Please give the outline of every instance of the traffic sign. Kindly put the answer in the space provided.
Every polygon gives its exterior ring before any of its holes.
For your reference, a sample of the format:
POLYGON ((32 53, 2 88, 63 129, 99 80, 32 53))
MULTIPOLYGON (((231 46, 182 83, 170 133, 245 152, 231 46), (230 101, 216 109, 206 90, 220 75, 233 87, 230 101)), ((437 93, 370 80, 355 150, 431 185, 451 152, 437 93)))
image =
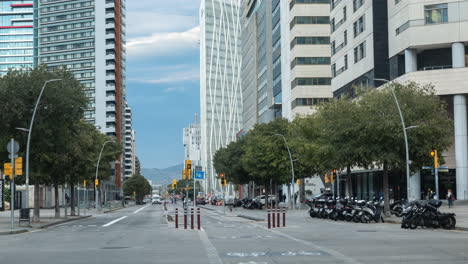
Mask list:
POLYGON ((7 144, 7 149, 8 153, 13 154, 19 153, 18 152, 20 148, 19 143, 16 141, 12 140, 7 144), (13 145, 12 142, 12 141, 13 141, 13 145))
POLYGON ((205 179, 205 172, 203 171, 196 171, 195 174, 195 179, 201 180, 205 179))

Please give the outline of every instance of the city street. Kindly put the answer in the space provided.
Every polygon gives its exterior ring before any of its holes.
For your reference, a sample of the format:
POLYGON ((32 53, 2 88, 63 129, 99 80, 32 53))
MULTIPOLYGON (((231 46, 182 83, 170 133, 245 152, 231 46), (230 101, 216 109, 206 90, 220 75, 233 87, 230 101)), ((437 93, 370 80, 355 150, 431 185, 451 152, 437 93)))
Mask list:
POLYGON ((4 236, 0 237, 0 248, 2 248, 2 263, 26 263, 32 261, 39 263, 220 263, 376 263, 468 263, 468 255, 466 248, 468 233, 460 231, 430 230, 402 230, 397 224, 357 224, 316 219, 312 219, 302 212, 290 212, 287 219, 287 227, 268 230, 265 222, 248 220, 232 214, 224 215, 220 207, 213 210, 202 209, 202 231, 181 229, 182 225, 176 230, 173 222, 166 223, 162 205, 146 205, 126 208, 115 212, 69 223, 30 233, 4 236))

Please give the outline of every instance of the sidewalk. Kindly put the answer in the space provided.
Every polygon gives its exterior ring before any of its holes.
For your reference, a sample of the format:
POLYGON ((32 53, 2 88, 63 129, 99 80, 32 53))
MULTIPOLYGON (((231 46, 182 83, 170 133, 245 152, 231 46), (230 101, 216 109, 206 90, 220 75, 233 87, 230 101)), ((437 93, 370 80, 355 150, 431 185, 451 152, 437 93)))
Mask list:
MULTIPOLYGON (((455 208, 448 208, 448 206, 444 205, 440 208, 440 212, 455 213, 456 217, 456 230, 468 231, 468 204, 463 204, 453 207, 455 208)), ((228 207, 226 207, 226 216, 236 216, 245 218, 250 219, 256 221, 266 221, 267 215, 267 210, 252 210, 241 208, 233 208, 232 212, 229 211, 228 207)), ((294 220, 306 217, 309 217, 308 213, 308 209, 303 208, 299 210, 287 210, 287 218, 294 220)), ((206 209, 215 211, 220 214, 224 214, 224 210, 223 206, 204 205, 199 207, 206 209)), ((401 218, 393 216, 384 219, 388 223, 401 223, 401 218)))
MULTIPOLYGON (((21 233, 28 232, 35 229, 40 229, 67 222, 81 219, 109 212, 120 209, 125 207, 121 207, 112 209, 104 208, 99 212, 94 208, 86 210, 86 215, 84 210, 80 208, 80 216, 70 216, 70 208, 67 208, 67 216, 65 216, 65 208, 60 208, 60 218, 55 218, 55 209, 40 209, 40 223, 35 223, 28 227, 24 226, 27 224, 23 223, 22 222, 22 226, 19 226, 19 210, 14 210, 14 226, 12 230, 11 225, 11 211, 0 211, 0 235, 11 234, 16 234, 21 233)), ((30 215, 32 221, 33 209, 30 209, 30 215)), ((78 215, 78 209, 74 212, 78 215)))

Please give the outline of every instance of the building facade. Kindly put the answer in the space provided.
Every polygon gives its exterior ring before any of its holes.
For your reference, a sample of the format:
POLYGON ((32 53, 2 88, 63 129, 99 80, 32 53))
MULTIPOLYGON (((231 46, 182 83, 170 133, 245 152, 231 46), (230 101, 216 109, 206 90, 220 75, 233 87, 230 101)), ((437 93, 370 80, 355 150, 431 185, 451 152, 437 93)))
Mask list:
POLYGON ((288 33, 280 38, 287 37, 288 43, 284 43, 289 50, 286 54, 280 54, 287 57, 286 65, 289 69, 288 85, 282 88, 283 96, 288 88, 289 90, 283 100, 283 116, 291 120, 298 115, 306 115, 314 113, 314 106, 321 102, 329 100, 332 96, 331 89, 330 50, 330 1, 324 0, 312 0, 308 1, 300 0, 290 0, 288 7, 282 6, 282 8, 288 8, 289 14, 284 17, 288 24, 281 24, 289 29, 288 33))
POLYGON ((131 177, 135 174, 135 155, 136 157, 135 148, 135 138, 136 132, 132 128, 132 111, 130 107, 126 101, 125 114, 125 124, 124 147, 123 168, 124 180, 125 180, 131 177))
POLYGON ((33 0, 11 0, 9 1, 0 1, 0 76, 5 74, 10 69, 25 69, 33 67, 33 42, 34 38, 33 25, 33 0))
POLYGON ((201 132, 200 125, 198 121, 197 115, 195 115, 194 123, 183 129, 183 136, 184 154, 185 152, 184 160, 192 160, 192 166, 201 166, 201 132))
MULTIPOLYGON (((454 120, 454 146, 443 154, 449 172, 441 175, 439 182, 441 198, 445 198, 447 189, 453 189, 458 200, 468 200, 468 146, 467 115, 468 71, 468 0, 442 0, 438 1, 422 0, 402 0, 400 1, 389 1, 388 8, 388 28, 390 75, 390 79, 401 83, 412 81, 434 85, 436 93, 446 101, 454 120)), ((413 180, 417 185, 422 186, 434 181, 433 175, 417 176, 413 180)))
POLYGON ((331 22, 331 48, 332 56, 331 60, 332 66, 332 89, 335 97, 346 95, 355 96, 354 86, 366 86, 375 87, 374 78, 389 79, 388 52, 388 35, 387 2, 393 1, 364 0, 340 1, 332 1, 331 22))
POLYGON ((201 148, 203 169, 206 173, 205 190, 211 191, 217 189, 220 185, 212 164, 213 157, 217 149, 225 146, 236 139, 236 135, 242 128, 242 100, 241 77, 241 43, 240 39, 241 29, 241 7, 240 0, 202 0, 200 8, 200 102, 201 107, 200 118, 202 143, 201 148))
MULTIPOLYGON (((104 133, 111 136, 115 136, 118 141, 124 143, 124 128, 125 121, 124 117, 125 105, 123 98, 125 93, 125 15, 126 11, 125 0, 34 0, 34 32, 35 36, 34 65, 45 64, 51 69, 65 66, 74 74, 75 78, 81 82, 89 99, 88 109, 84 112, 84 118, 98 128, 104 133)), ((121 164, 116 165, 116 185, 120 187, 122 175, 121 164)))

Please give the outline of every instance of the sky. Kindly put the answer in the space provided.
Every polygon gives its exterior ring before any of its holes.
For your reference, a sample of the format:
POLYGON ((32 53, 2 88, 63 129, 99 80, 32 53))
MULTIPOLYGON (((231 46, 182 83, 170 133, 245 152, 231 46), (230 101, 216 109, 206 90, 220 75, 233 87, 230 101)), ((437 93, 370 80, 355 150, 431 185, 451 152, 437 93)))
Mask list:
POLYGON ((133 128, 136 132, 136 151, 143 168, 163 168, 182 163, 184 158, 184 149, 182 143, 182 129, 193 122, 195 112, 199 112, 199 0, 131 0, 126 2, 127 12, 126 23, 127 45, 127 62, 126 66, 127 80, 127 92, 126 96, 133 113, 133 128))

